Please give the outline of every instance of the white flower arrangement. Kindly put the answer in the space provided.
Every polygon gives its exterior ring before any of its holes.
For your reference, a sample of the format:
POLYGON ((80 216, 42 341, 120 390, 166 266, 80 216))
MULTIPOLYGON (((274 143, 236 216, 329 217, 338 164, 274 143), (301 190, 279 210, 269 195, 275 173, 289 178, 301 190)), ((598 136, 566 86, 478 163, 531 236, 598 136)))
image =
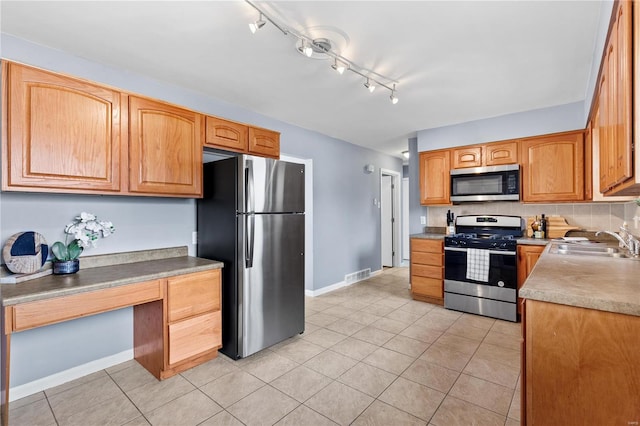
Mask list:
POLYGON ((64 243, 58 241, 52 245, 51 250, 56 261, 65 261, 77 259, 85 248, 97 246, 97 241, 100 237, 105 238, 115 232, 115 228, 111 221, 99 221, 95 215, 83 211, 80 215, 75 217, 74 220, 65 227, 64 231, 66 235, 64 243), (73 236, 73 240, 67 244, 69 236, 73 236))

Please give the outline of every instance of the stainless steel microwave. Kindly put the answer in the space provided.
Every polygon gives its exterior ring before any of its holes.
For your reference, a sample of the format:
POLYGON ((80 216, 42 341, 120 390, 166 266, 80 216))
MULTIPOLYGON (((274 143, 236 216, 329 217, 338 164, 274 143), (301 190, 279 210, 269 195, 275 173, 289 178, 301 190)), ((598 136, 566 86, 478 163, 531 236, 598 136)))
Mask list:
POLYGON ((450 170, 450 198, 453 203, 468 202, 493 201, 518 201, 520 198, 520 168, 518 164, 504 165, 450 170))

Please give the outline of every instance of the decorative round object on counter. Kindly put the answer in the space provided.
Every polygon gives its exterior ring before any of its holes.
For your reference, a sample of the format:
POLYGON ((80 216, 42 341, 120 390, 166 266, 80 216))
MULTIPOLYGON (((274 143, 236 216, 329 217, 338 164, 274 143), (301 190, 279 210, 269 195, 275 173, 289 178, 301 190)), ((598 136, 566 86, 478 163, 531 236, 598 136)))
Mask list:
POLYGON ((49 248, 45 239, 41 234, 31 231, 13 234, 7 241, 3 247, 2 256, 7 267, 11 272, 16 273, 27 274, 34 273, 41 269, 47 259, 49 252, 49 248))

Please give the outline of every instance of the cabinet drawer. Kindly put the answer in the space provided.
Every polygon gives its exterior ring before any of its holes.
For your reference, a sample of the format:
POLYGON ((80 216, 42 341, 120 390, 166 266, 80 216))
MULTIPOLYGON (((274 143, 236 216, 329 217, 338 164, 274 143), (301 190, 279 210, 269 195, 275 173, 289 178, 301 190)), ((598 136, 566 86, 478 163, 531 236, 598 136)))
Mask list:
POLYGON ((168 279, 168 321, 171 322, 207 312, 215 311, 220 309, 220 269, 213 270, 196 273, 174 277, 168 279))
POLYGON ((439 240, 423 239, 411 239, 411 252, 418 251, 427 252, 438 253, 442 254, 443 250, 443 241, 439 240))
POLYGON ((419 264, 437 266, 443 266, 443 253, 435 253, 417 252, 417 251, 412 253, 411 258, 411 262, 415 264, 419 264))
POLYGON ((432 278, 443 279, 443 268, 439 266, 434 266, 417 264, 411 263, 411 275, 414 276, 428 277, 432 278))
POLYGON ((442 279, 428 278, 415 276, 411 275, 411 291, 416 294, 438 298, 443 298, 443 283, 442 279))
POLYGON ((169 364, 174 364, 207 351, 217 348, 221 346, 221 312, 217 311, 201 315, 181 321, 169 325, 169 364))
POLYGON ((162 299, 162 280, 120 286, 84 293, 25 303, 13 306, 13 322, 12 331, 19 331, 73 319, 156 300, 162 299))

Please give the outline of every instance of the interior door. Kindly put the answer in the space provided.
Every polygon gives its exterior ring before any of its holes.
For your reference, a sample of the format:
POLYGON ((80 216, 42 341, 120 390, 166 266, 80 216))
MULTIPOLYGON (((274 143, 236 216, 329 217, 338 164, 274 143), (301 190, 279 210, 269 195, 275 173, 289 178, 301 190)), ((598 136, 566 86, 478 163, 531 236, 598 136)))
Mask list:
POLYGON ((382 230, 381 234, 382 258, 382 267, 393 267, 393 237, 394 239, 393 230, 393 213, 394 209, 393 202, 393 184, 392 177, 388 175, 381 175, 381 222, 382 230))

